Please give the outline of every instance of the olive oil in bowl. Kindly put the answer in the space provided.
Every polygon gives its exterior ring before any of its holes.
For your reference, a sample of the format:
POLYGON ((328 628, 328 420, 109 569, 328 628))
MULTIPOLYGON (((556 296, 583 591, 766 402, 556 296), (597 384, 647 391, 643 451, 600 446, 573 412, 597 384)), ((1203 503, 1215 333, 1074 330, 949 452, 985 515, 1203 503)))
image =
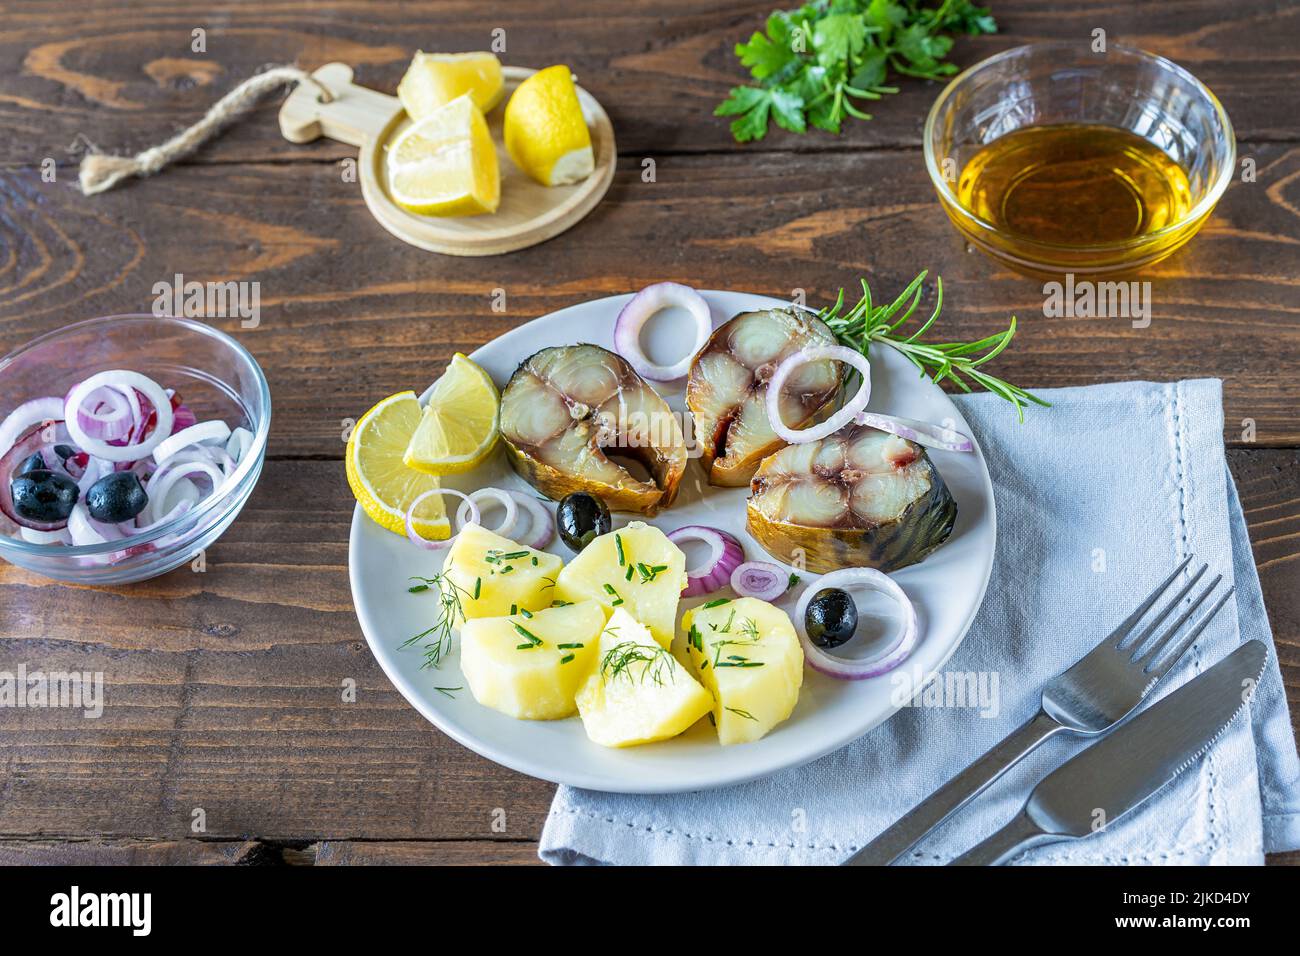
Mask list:
POLYGON ((1012 242, 1019 238, 1033 242, 1079 248, 1136 241, 1180 222, 1193 206, 1187 173, 1156 145, 1128 130, 1100 125, 1064 124, 1028 127, 1011 132, 981 148, 962 168, 956 190, 958 202, 968 211, 987 222, 1012 242))

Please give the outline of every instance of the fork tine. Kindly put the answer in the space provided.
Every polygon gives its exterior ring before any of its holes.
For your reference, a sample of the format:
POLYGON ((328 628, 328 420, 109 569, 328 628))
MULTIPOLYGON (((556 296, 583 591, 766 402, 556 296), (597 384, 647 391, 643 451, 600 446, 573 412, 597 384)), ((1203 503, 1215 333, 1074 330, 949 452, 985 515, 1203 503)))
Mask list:
POLYGON ((1208 569, 1208 564, 1203 564, 1190 578, 1177 593, 1156 615, 1148 624, 1134 641, 1125 648, 1121 643, 1120 648, 1131 652, 1131 660, 1137 660, 1143 646, 1164 621, 1178 606, 1208 569))
POLYGON ((1165 632, 1156 638, 1148 652, 1139 657, 1136 651, 1131 659, 1134 665, 1149 669, 1157 655, 1170 643, 1179 630, 1212 593, 1222 579, 1222 575, 1216 575, 1209 585, 1196 596, 1173 624, 1169 626, 1165 632))
POLYGON ((1174 570, 1149 596, 1143 603, 1108 636, 1103 643, 1112 645, 1117 648, 1141 618, 1150 608, 1164 591, 1188 565, 1193 559, 1193 555, 1188 555, 1174 570))
POLYGON ((1192 629, 1162 661, 1158 666, 1151 659, 1143 670, 1151 676, 1154 682, 1160 680, 1169 670, 1188 650, 1220 609, 1235 592, 1235 586, 1229 586, 1225 593, 1218 599, 1192 629))

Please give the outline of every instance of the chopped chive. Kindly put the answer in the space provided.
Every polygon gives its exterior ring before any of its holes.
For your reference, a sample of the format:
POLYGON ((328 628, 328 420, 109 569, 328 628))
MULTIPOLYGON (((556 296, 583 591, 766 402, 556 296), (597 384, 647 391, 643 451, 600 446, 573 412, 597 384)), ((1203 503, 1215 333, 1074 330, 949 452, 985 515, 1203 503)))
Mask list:
POLYGON ((634 570, 632 566, 628 565, 626 573, 625 580, 631 582, 634 570))
POLYGON ((569 649, 581 649, 586 646, 582 643, 563 643, 556 645, 558 649, 566 650, 569 649))
POLYGON ((721 598, 702 605, 702 609, 708 609, 729 603, 731 599, 721 598))
POLYGON ((507 574, 514 570, 513 565, 508 565, 502 568, 500 573, 503 575, 507 574))
POLYGON ((501 555, 501 560, 509 560, 526 557, 530 556, 530 551, 526 550, 522 550, 501 555))
POLYGON ((543 644, 542 640, 518 623, 512 622, 513 629, 519 634, 531 642, 534 646, 543 644))
POLYGON ((531 560, 531 564, 535 567, 539 564, 537 556, 533 556, 531 560))
POLYGON ((615 594, 617 593, 612 585, 608 583, 604 583, 603 587, 606 592, 610 594, 615 594))
POLYGON ((479 598, 481 586, 481 577, 477 577, 475 583, 473 594, 473 598, 477 600, 479 598))
POLYGON ((564 656, 559 660, 561 665, 569 663, 575 659, 575 655, 571 653, 564 656))
POLYGON ((531 619, 533 615, 528 609, 525 608, 520 610, 520 614, 526 618, 531 619))
POLYGON ((525 643, 516 645, 516 649, 532 649, 538 645, 530 643, 525 643))
POLYGON ((611 606, 617 607, 625 603, 621 597, 611 602, 611 606))
POLYGON ((509 614, 514 615, 518 613, 517 605, 513 604, 512 603, 509 614))
POLYGON ((621 536, 616 533, 615 538, 618 560, 619 566, 623 566, 626 562, 621 536))

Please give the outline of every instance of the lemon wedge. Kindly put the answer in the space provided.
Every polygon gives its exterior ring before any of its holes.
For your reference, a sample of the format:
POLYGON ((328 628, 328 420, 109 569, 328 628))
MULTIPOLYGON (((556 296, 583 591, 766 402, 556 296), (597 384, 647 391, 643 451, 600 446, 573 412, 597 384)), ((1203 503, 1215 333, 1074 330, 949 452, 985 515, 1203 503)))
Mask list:
POLYGON ((435 383, 422 417, 405 451, 403 462, 408 468, 434 475, 449 475, 467 471, 484 461, 494 448, 499 435, 499 393, 490 376, 478 365, 461 353, 456 353, 443 376, 435 383))
POLYGON ((483 114, 467 93, 437 108, 404 131, 390 147, 386 156, 390 193, 394 200, 409 211, 425 215, 456 216, 495 212, 500 202, 500 178, 495 149, 483 114))
POLYGON ((447 54, 430 54, 418 50, 397 88, 397 94, 408 116, 414 121, 424 119, 439 107, 468 92, 477 107, 486 114, 501 100, 504 88, 502 67, 498 58, 490 52, 447 54))
POLYGON ((594 157, 589 130, 584 119, 572 76, 567 66, 558 65, 541 70, 522 82, 510 98, 504 114, 504 142, 510 157, 520 169, 543 185, 552 186, 575 183, 589 176, 594 169, 594 157))
MULTIPOLYGON (((436 478, 403 465, 403 453, 421 421, 422 409, 413 391, 406 391, 381 400, 356 423, 348 442, 345 455, 345 471, 350 488, 364 511, 375 522, 386 529, 405 536, 405 513, 418 495, 441 486, 436 478)), ((431 540, 441 540, 450 537, 450 525, 441 496, 434 495, 422 502, 413 517, 413 526, 420 535, 431 540)))

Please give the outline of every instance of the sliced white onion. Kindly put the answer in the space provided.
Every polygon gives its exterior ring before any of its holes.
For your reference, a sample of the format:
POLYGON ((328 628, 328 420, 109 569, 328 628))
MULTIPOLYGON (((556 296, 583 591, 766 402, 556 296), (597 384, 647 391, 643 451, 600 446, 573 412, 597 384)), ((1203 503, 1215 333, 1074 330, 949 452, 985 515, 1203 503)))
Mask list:
POLYGON ((665 382, 681 378, 687 374, 693 357, 706 343, 712 332, 712 321, 708 305, 701 295, 690 287, 675 282, 661 282, 649 286, 639 292, 623 307, 615 321, 614 334, 615 351, 627 360, 640 375, 652 381, 665 382), (653 363, 641 348, 640 337, 642 329, 647 321, 660 311, 673 306, 680 306, 689 312, 695 324, 695 340, 681 360, 667 367, 653 363))
POLYGON ((854 419, 857 424, 876 428, 923 446, 943 450, 963 452, 973 452, 975 447, 969 438, 954 430, 916 420, 861 411, 854 419))
POLYGON ((90 517, 85 501, 78 501, 69 516, 67 528, 73 544, 79 546, 101 544, 122 539, 124 533, 117 527, 99 522, 90 517))
POLYGON ((154 461, 161 464, 181 449, 191 445, 216 444, 223 445, 230 438, 231 430, 225 422, 218 419, 201 422, 172 434, 158 442, 153 452, 154 461))
POLYGON ((43 397, 26 402, 16 407, 0 424, 0 454, 4 454, 32 427, 46 421, 63 420, 65 413, 65 402, 57 397, 43 397))
POLYGON ((730 578, 731 589, 742 597, 751 597, 770 602, 777 599, 789 589, 790 573, 785 569, 771 562, 756 561, 739 564, 732 572, 730 578))
POLYGON ((728 533, 719 529, 705 526, 685 526, 668 534, 666 538, 678 545, 685 541, 694 540, 706 543, 710 548, 710 554, 701 564, 686 570, 688 585, 682 592, 682 597, 690 597, 713 593, 730 583, 732 572, 744 559, 743 547, 739 541, 728 533))
MULTIPOLYGON (((517 504, 514 498, 506 491, 495 487, 487 487, 470 493, 460 505, 455 515, 457 525, 463 527, 468 521, 471 509, 481 512, 476 506, 485 498, 491 497, 503 506, 504 512, 503 520, 498 527, 487 529, 502 537, 512 538, 518 518, 517 504)), ((474 523, 481 523, 480 519, 476 518, 474 523)))
MULTIPOLYGON (((186 503, 190 507, 195 506, 205 497, 196 484, 187 477, 181 477, 173 483, 161 500, 161 505, 153 509, 154 513, 167 514, 186 503)), ((136 519, 138 528, 149 527, 166 519, 150 522, 148 517, 149 511, 148 506, 136 519)), ((155 501, 156 495, 150 498, 150 505, 155 501)))
POLYGON ((237 463, 241 462, 253 444, 253 435, 251 431, 241 426, 238 426, 232 430, 226 446, 226 451, 237 463))
POLYGON ((856 350, 841 346, 815 346, 797 351, 780 363, 768 383, 765 398, 765 405, 772 429, 783 440, 791 444, 798 444, 821 440, 838 431, 853 420, 865 407, 870 397, 871 387, 870 366, 866 356, 856 350), (796 369, 806 364, 827 359, 837 360, 853 367, 861 374, 862 380, 859 391, 826 421, 802 430, 788 428, 781 419, 779 397, 786 381, 796 369))
POLYGON ((875 569, 854 567, 838 570, 825 575, 806 587, 796 606, 794 618, 808 664, 816 670, 836 679, 859 680, 874 677, 891 671, 909 656, 919 637, 919 623, 914 605, 900 586, 889 576, 875 569), (807 633, 805 615, 815 593, 827 588, 847 589, 855 585, 885 594, 897 601, 903 613, 903 626, 887 649, 868 658, 848 659, 832 655, 812 642, 807 633))
POLYGON ((405 516, 405 528, 408 538, 419 547, 425 550, 440 550, 450 547, 457 534, 453 534, 445 540, 433 541, 424 538, 418 534, 413 525, 413 513, 421 502, 432 495, 450 494, 461 498, 470 504, 470 523, 479 524, 480 513, 476 504, 471 500, 469 495, 451 488, 434 488, 421 494, 411 502, 405 516))
POLYGON ((554 539, 556 528, 554 518, 541 501, 526 493, 507 488, 508 494, 529 513, 531 521, 529 526, 530 538, 526 541, 519 540, 520 544, 533 550, 541 550, 547 547, 554 539))
POLYGON ((160 467, 150 479, 146 488, 149 500, 143 513, 146 517, 146 524, 156 524, 166 512, 165 504, 172 489, 183 478, 196 474, 205 474, 213 484, 209 495, 217 493, 224 482, 225 476, 216 465, 200 461, 180 462, 169 461, 166 465, 160 467))
POLYGON ((42 531, 30 528, 19 526, 20 536, 26 541, 36 544, 71 544, 72 540, 71 535, 66 527, 53 531, 42 531))
MULTIPOLYGON (((137 526, 134 531, 135 534, 140 534, 161 526, 187 512, 194 506, 195 502, 187 498, 176 503, 173 507, 166 511, 162 517, 155 521, 137 526)), ((156 543, 161 545, 162 541, 168 540, 172 537, 168 535, 156 543)), ((188 482, 193 487, 193 482, 188 482)))
POLYGON ((97 373, 74 387, 68 396, 64 415, 66 427, 75 444, 90 455, 112 462, 131 461, 147 456, 172 431, 173 411, 165 390, 150 378, 135 372, 119 369, 97 373), (119 446, 112 445, 88 435, 78 421, 80 409, 86 398, 98 388, 107 385, 134 388, 153 404, 157 419, 153 433, 137 443, 119 446))

